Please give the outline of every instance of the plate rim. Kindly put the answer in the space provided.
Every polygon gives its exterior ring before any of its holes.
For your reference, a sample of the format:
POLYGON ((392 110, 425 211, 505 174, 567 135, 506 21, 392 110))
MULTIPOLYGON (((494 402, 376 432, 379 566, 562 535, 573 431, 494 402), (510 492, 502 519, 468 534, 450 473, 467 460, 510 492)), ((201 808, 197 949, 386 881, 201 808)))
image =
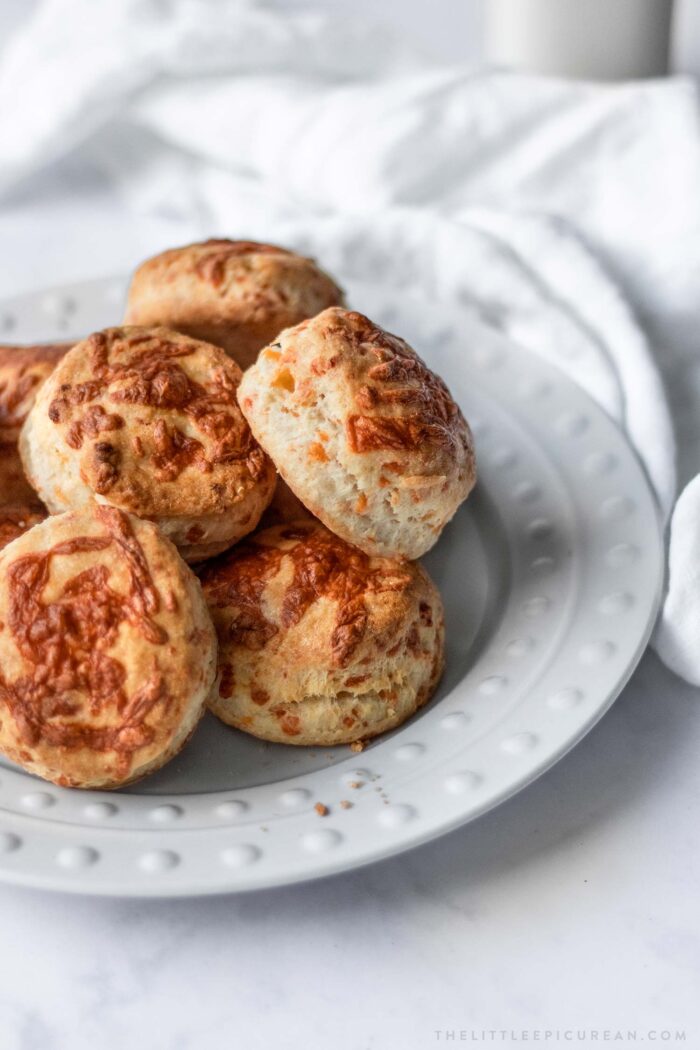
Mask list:
MULTIPOLYGON (((252 884, 237 882, 235 870, 220 867, 220 880, 203 885, 183 879, 174 881, 171 873, 145 881, 125 878, 116 882, 86 880, 80 871, 33 871, 0 862, 0 881, 29 888, 106 897, 133 898, 184 898, 250 892, 311 881, 355 870, 424 845, 477 819, 526 788, 568 754, 608 712, 634 673, 648 646, 662 601, 666 567, 663 523, 657 497, 640 456, 616 421, 573 380, 553 364, 522 348, 513 340, 487 325, 470 319, 469 325, 482 331, 485 339, 504 344, 535 363, 535 370, 570 389, 612 428, 638 470, 653 508, 655 553, 657 561, 653 594, 644 626, 633 653, 608 690, 606 696, 575 728, 560 745, 537 759, 500 791, 455 816, 435 821, 422 831, 416 829, 405 839, 388 838, 384 846, 358 856, 323 856, 322 870, 309 869, 290 875, 281 870, 257 876, 252 884)), ((51 296, 67 299, 79 289, 125 289, 125 277, 113 277, 74 282, 0 300, 0 310, 12 308, 11 304, 25 300, 45 300, 51 296)), ((385 288, 389 298, 400 296, 398 289, 385 288)), ((444 306, 442 312, 456 314, 454 307, 444 306)), ((360 282, 349 281, 350 288, 362 287, 360 282)), ((5 825, 0 816, 0 834, 5 825)), ((90 792, 81 792, 87 801, 90 792)))

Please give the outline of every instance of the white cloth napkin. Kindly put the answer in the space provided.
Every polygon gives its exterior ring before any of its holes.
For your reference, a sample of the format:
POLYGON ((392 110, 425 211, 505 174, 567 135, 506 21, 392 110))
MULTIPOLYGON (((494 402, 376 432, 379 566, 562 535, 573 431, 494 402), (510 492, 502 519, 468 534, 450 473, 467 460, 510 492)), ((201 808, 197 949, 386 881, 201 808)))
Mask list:
MULTIPOLYGON (((48 0, 9 45, 0 61, 0 210, 11 207, 13 195, 65 157, 99 170, 118 190, 135 223, 143 216, 167 216, 199 234, 275 239, 315 253, 329 269, 422 292, 469 310, 568 372, 619 421, 640 453, 667 519, 676 497, 676 439, 681 483, 700 472, 700 158, 698 99, 693 83, 680 79, 613 86, 557 81, 498 72, 435 67, 367 25, 342 23, 325 14, 233 0, 48 0)), ((700 481, 688 484, 670 521, 670 586, 654 644, 669 667, 700 685, 700 481)))

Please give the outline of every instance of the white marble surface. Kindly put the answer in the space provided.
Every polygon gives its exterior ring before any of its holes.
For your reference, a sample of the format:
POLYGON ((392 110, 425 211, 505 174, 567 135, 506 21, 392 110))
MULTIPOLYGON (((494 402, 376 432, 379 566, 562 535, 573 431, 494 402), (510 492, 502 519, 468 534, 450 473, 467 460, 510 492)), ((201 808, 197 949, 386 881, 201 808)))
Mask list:
MULTIPOLYGON (((700 1047, 700 930, 698 894, 700 875, 700 709, 698 691, 682 684, 648 654, 624 694, 586 740, 536 784, 483 819, 435 843, 367 870, 296 888, 242 897, 195 901, 129 902, 68 898, 0 886, 0 1013, 2 1050, 231 1050, 316 1050, 419 1050, 441 1045, 502 1046, 536 1041, 545 1047, 596 1046, 620 1032, 636 1031, 636 1040, 616 1040, 616 1047, 663 1041, 663 1032, 684 1031, 686 1047, 700 1047)), ((123 272, 153 249, 199 232, 169 214, 128 225, 119 201, 107 198, 98 175, 64 165, 46 182, 27 185, 0 209, 0 294, 10 294, 57 280, 123 272)))

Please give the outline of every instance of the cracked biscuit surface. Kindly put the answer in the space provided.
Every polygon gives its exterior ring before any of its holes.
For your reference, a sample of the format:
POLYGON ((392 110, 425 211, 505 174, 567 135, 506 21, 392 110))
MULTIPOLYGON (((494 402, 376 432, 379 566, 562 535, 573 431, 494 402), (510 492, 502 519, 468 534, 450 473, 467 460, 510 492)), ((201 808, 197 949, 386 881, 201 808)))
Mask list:
POLYGON ((257 353, 283 329, 343 301, 342 290, 312 260, 277 246, 258 242, 215 239, 166 251, 144 262, 135 272, 129 292, 125 322, 129 324, 162 325, 221 346, 245 369, 255 360, 257 353))
POLYGON ((72 344, 51 344, 19 345, 0 345, 0 504, 11 504, 32 502, 37 497, 25 475, 18 449, 19 434, 25 419, 34 402, 40 388, 72 344))
POLYGON ((219 685, 208 706, 222 721, 266 740, 291 744, 324 746, 364 740, 400 725, 430 698, 443 670, 444 620, 440 595, 424 569, 417 563, 369 556, 338 538, 319 523, 306 520, 265 529, 200 570, 203 590, 219 639, 219 685))
POLYGON ((63 786, 113 789, 159 768, 183 747, 199 720, 216 676, 216 639, 198 581, 157 528, 115 508, 92 503, 80 510, 48 518, 0 551, 0 751, 27 770, 63 786))
POLYGON ((275 469, 253 437, 235 398, 241 369, 219 348, 163 328, 116 327, 97 333, 77 345, 66 355, 41 389, 22 429, 19 448, 27 475, 52 513, 83 505, 87 500, 110 504, 156 522, 190 562, 219 553, 254 529, 271 496, 275 485, 275 469))
POLYGON ((476 475, 471 431, 443 381, 432 372, 405 341, 388 333, 360 313, 331 307, 312 319, 282 332, 244 375, 237 396, 256 438, 270 455, 285 482, 308 510, 339 536, 370 554, 417 558, 436 542, 442 529, 472 489, 476 475))

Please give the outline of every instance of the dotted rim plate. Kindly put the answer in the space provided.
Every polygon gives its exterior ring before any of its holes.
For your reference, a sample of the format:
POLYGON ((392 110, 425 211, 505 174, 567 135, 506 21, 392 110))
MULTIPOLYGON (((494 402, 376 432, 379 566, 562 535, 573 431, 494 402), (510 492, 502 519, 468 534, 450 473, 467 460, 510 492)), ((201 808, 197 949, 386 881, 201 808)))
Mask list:
MULTIPOLYGON (((610 706, 643 654, 658 610, 663 576, 662 534, 655 502, 640 463, 619 430, 582 390, 555 369, 476 322, 384 290, 350 283, 350 302, 407 338, 446 380, 475 428, 480 484, 425 561, 443 593, 447 610, 448 671, 437 697, 414 720, 355 755, 345 747, 320 755, 305 749, 271 749, 257 778, 236 772, 259 761, 260 746, 216 723, 220 774, 216 789, 185 767, 179 782, 153 780, 123 792, 78 792, 47 785, 6 762, 0 770, 0 878, 15 883, 74 892, 126 896, 181 896, 242 891, 311 879, 375 861, 435 838, 484 813, 531 782, 578 742, 610 706), (313 807, 319 800, 330 808, 322 818, 313 807)), ((0 340, 26 341, 76 336, 119 321, 125 281, 99 280, 4 301, 0 306, 0 340)))

